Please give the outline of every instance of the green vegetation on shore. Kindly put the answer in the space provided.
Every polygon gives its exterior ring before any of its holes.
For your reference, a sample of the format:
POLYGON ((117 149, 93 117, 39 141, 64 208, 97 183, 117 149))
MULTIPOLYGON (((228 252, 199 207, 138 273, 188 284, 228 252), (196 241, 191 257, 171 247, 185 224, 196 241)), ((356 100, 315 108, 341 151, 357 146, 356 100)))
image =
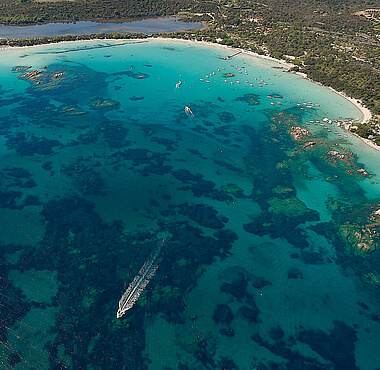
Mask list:
MULTIPOLYGON (((189 0, 131 0, 123 1, 91 0, 40 2, 29 0, 23 0, 12 3, 0 5, 0 24, 33 24, 57 21, 102 20, 117 21, 178 14, 190 21, 203 21, 207 27, 198 31, 163 34, 159 36, 203 40, 241 48, 289 61, 295 64, 294 70, 303 72, 315 81, 344 92, 349 96, 359 99, 377 116, 380 112, 380 15, 367 9, 380 9, 380 0, 344 0, 340 1, 330 0, 287 1, 264 0, 259 3, 251 1, 235 0, 197 1, 189 0)), ((118 38, 147 37, 140 34, 129 35, 113 33, 83 36, 57 36, 26 40, 0 40, 2 44, 17 45, 29 45, 52 42, 98 38, 118 38)))
POLYGON ((93 20, 100 21, 108 20, 119 21, 129 19, 133 19, 162 16, 176 14, 187 7, 185 0, 164 0, 159 1, 151 0, 86 0, 64 1, 47 1, 41 2, 30 0, 20 0, 9 4, 4 4, 0 6, 0 24, 24 25, 62 21, 71 22, 86 20, 93 20))
POLYGON ((142 33, 125 33, 111 32, 109 33, 102 33, 86 35, 57 35, 52 37, 46 36, 39 38, 17 39, 8 40, 4 39, 0 39, 0 46, 8 46, 12 47, 19 46, 17 47, 40 45, 54 43, 72 41, 94 40, 97 39, 119 39, 123 40, 136 39, 145 39, 149 36, 142 33))

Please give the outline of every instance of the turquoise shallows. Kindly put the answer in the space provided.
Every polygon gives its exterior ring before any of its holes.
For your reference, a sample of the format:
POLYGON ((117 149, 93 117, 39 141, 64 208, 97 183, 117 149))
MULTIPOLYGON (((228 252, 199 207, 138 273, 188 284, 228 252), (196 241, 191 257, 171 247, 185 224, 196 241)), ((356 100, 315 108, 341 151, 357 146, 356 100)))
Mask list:
POLYGON ((4 262, 1 320, 6 323, 2 336, 1 362, 10 368, 52 368, 62 362, 69 368, 198 369, 270 369, 276 364, 285 368, 374 369, 380 362, 379 344, 380 334, 378 303, 380 276, 377 242, 379 183, 379 154, 338 126, 341 120, 362 120, 361 112, 354 104, 328 89, 289 72, 284 64, 242 53, 230 59, 221 59, 234 53, 232 49, 186 41, 151 39, 145 40, 79 42, 0 50, 0 147, 1 195, 0 230, 1 258, 4 262), (155 248, 157 236, 165 230, 171 235, 160 256, 159 269, 132 309, 119 320, 114 317, 121 296, 155 248))

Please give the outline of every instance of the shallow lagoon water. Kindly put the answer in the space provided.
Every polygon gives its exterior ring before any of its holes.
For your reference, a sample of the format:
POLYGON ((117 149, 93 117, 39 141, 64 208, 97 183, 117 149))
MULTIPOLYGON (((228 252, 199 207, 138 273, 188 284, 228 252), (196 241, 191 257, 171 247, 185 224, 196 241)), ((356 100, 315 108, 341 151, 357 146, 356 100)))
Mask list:
POLYGON ((324 117, 360 119, 360 113, 353 104, 327 89, 289 73, 279 63, 241 54, 229 60, 219 59, 233 53, 230 49, 179 41, 83 42, 3 50, 1 88, 1 229, 2 256, 1 355, 6 368, 50 368, 64 364, 70 368, 92 368, 177 369, 262 369, 281 368, 376 369, 380 361, 377 345, 380 336, 378 294, 379 266, 376 235, 372 234, 374 250, 366 254, 357 245, 367 239, 360 216, 372 217, 370 229, 377 230, 377 218, 370 213, 376 209, 379 195, 377 159, 380 155, 346 134, 335 124, 320 126, 324 117), (157 272, 133 308, 120 319, 115 318, 121 294, 150 255, 163 231, 168 233, 157 272), (292 126, 303 127, 310 133, 297 141, 291 136, 292 126), (326 153, 334 151, 344 155, 342 159, 326 153), (359 241, 351 238, 356 231, 362 233, 359 241), (190 107, 195 117, 187 116, 185 106, 190 107), (359 170, 365 168, 372 176, 364 176, 359 170), (34 75, 23 75, 34 70, 42 71, 34 75))
POLYGON ((192 23, 184 22, 175 17, 162 17, 154 19, 147 19, 136 21, 116 23, 108 22, 100 23, 102 22, 85 21, 62 23, 57 22, 30 26, 14 26, 0 25, 0 37, 6 39, 39 37, 61 35, 73 35, 92 34, 118 32, 127 33, 141 33, 150 35, 161 32, 174 32, 191 29, 200 29, 204 27, 202 23, 192 23))

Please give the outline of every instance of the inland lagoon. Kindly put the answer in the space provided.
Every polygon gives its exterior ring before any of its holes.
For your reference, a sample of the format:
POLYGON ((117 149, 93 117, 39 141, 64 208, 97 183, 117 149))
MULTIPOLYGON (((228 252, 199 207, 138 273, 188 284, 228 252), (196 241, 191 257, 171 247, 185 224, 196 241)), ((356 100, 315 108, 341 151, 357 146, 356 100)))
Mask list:
POLYGON ((58 22, 28 26, 22 26, 0 25, 0 38, 8 39, 23 38, 41 38, 45 36, 66 35, 80 35, 104 33, 118 32, 123 33, 141 33, 150 35, 163 32, 175 32, 184 30, 205 28, 203 24, 199 22, 183 22, 180 17, 172 17, 163 17, 125 22, 107 22, 79 21, 74 23, 70 22, 64 23, 58 22))
POLYGON ((341 128, 345 122, 364 119, 359 108, 341 96, 290 72, 286 65, 242 53, 229 59, 231 49, 197 43, 150 39, 146 40, 80 42, 1 50, 0 203, 1 280, 0 311, 1 362, 4 369, 315 369, 352 369, 375 370, 380 365, 380 307, 379 302, 380 280, 380 154, 341 128))

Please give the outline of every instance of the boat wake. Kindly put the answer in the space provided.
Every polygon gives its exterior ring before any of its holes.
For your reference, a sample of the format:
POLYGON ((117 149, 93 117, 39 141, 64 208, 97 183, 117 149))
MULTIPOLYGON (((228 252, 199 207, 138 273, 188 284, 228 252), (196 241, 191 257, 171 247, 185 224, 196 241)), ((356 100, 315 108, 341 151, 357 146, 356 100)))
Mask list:
POLYGON ((116 315, 118 319, 123 316, 126 312, 133 307, 148 284, 158 268, 161 260, 160 254, 161 250, 165 243, 167 236, 165 236, 158 242, 156 248, 152 253, 150 257, 144 264, 141 268, 138 273, 133 280, 129 285, 127 289, 119 301, 119 307, 116 315))

